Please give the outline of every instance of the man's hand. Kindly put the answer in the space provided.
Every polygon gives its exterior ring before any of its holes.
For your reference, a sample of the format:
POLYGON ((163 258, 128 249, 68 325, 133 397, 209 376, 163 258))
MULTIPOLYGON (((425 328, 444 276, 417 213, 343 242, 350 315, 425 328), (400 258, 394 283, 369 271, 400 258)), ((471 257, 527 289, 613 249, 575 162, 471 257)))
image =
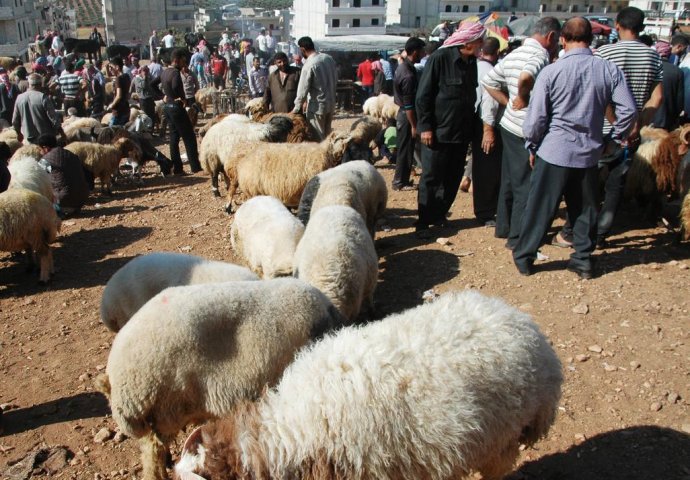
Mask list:
POLYGON ((488 126, 485 126, 483 132, 481 147, 484 153, 488 155, 493 149, 495 145, 495 134, 492 127, 488 126))
POLYGON ((421 143, 427 147, 431 147, 433 143, 433 132, 431 131, 426 131, 421 133, 421 143))
POLYGON ((512 108, 516 111, 522 110, 523 109, 527 107, 529 100, 530 99, 524 99, 520 96, 516 96, 513 101, 512 104, 512 108))
POLYGON ((535 154, 531 153, 530 152, 529 160, 530 168, 533 169, 534 167, 536 157, 535 154))
POLYGON ((416 138, 418 134, 417 130, 415 126, 411 126, 411 134, 412 138, 416 138))

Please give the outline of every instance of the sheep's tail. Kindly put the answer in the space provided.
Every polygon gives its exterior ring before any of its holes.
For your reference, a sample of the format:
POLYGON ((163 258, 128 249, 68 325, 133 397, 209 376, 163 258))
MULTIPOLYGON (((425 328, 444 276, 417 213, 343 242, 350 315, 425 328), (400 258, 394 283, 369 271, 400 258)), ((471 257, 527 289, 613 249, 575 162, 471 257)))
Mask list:
POLYGON ((96 389, 102 393, 108 398, 110 398, 111 392, 111 385, 107 374, 98 375, 94 381, 94 385, 96 389))
POLYGON ((169 455, 169 450, 167 446, 155 432, 152 431, 140 438, 140 446, 144 480, 163 480, 168 478, 166 467, 169 455))

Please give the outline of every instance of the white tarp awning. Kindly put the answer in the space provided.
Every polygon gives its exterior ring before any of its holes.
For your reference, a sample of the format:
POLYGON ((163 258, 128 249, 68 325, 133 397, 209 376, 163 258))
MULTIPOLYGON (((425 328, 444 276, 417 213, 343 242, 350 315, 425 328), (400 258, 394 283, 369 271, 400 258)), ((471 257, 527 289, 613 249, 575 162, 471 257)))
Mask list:
POLYGON ((351 36, 336 36, 313 40, 318 51, 333 52, 337 51, 344 52, 374 52, 379 51, 402 50, 404 47, 408 37, 389 35, 355 35, 351 36))

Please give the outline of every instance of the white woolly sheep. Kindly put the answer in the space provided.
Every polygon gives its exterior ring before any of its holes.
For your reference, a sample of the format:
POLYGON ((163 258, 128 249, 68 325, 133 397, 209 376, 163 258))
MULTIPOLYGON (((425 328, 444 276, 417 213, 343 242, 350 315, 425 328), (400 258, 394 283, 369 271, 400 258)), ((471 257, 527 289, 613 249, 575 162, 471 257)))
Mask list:
POLYGON ((32 157, 37 163, 43 156, 41 148, 37 145, 32 144, 28 144, 20 147, 16 150, 10 159, 10 163, 19 158, 28 157, 32 157))
POLYGON ((487 298, 474 291, 447 293, 433 302, 358 328, 347 327, 302 350, 296 360, 286 370, 277 387, 269 391, 256 403, 245 402, 237 406, 230 417, 196 429, 188 438, 175 472, 181 479, 255 479, 384 480, 415 479, 440 480, 465 478, 478 470, 485 480, 499 480, 512 470, 521 443, 531 445, 546 434, 554 420, 563 381, 559 359, 536 324, 527 315, 497 299, 487 298))
POLYGON ((207 260, 197 256, 165 252, 157 252, 137 257, 130 261, 113 275, 107 283, 102 296, 100 311, 103 324, 113 332, 118 332, 143 305, 163 290, 169 287, 235 281, 243 281, 260 280, 257 276, 247 269, 233 264, 207 260))
POLYGON ((384 124, 389 120, 395 121, 399 112, 400 107, 395 103, 391 96, 391 99, 384 104, 381 113, 381 118, 384 124))
POLYGON ((141 158, 142 156, 141 148, 134 142, 127 138, 121 138, 115 141, 113 145, 103 145, 95 143, 85 142, 75 142, 64 147, 79 157, 85 168, 91 172, 94 176, 100 180, 102 192, 112 195, 111 185, 112 181, 112 176, 118 172, 120 160, 126 157, 133 157, 137 163, 142 164, 141 158))
POLYGON ((294 276, 321 290, 350 322, 356 321, 360 316, 366 317, 373 313, 374 304, 373 298, 378 276, 378 259, 372 239, 360 214, 348 206, 335 205, 322 208, 313 213, 295 252, 293 266, 294 276))
POLYGON ((0 132, 0 142, 6 143, 10 149, 10 151, 13 155, 22 145, 22 144, 18 139, 16 131, 12 128, 6 128, 0 132))
POLYGON ((201 143, 199 159, 203 169, 211 176, 212 190, 215 196, 220 196, 218 188, 218 176, 223 173, 226 185, 232 184, 230 179, 235 177, 235 163, 228 160, 234 149, 235 145, 241 142, 280 142, 285 141, 289 132, 292 128, 292 122, 284 117, 277 118, 266 124, 251 123, 245 115, 233 114, 228 116, 208 130, 201 143))
POLYGON ((226 211, 232 213, 232 202, 235 191, 240 188, 245 199, 260 195, 269 195, 277 198, 289 207, 297 207, 306 183, 315 175, 340 163, 345 152, 351 141, 351 137, 333 132, 321 143, 284 144, 244 143, 237 145, 229 155, 226 165, 226 174, 230 180, 230 186, 228 190, 226 211), (236 175, 227 169, 235 166, 236 175))
POLYGON ((168 453, 167 446, 177 433, 189 423, 199 423, 228 414, 238 401, 256 398, 266 386, 276 382, 299 348, 329 330, 342 325, 342 317, 321 292, 296 279, 276 279, 267 281, 233 282, 168 288, 146 303, 115 337, 108 360, 105 377, 100 377, 100 387, 109 395, 113 418, 126 435, 140 439, 145 480, 158 480, 166 477, 165 464, 168 453))
POLYGON ((20 188, 30 190, 43 196, 52 203, 55 201, 55 195, 52 186, 51 174, 43 168, 33 157, 27 156, 17 158, 14 158, 8 166, 11 176, 9 188, 20 188))
POLYGON ((288 276, 292 274, 292 266, 295 250, 304 232, 304 225, 288 211, 286 207, 278 200, 272 197, 264 196, 259 196, 251 199, 242 205, 235 214, 231 228, 231 244, 238 256, 244 260, 253 271, 264 278, 274 278, 280 276, 288 276))
POLYGON ((340 165, 316 175, 307 184, 300 200, 297 216, 305 225, 309 222, 309 216, 324 206, 335 205, 346 205, 354 209, 362 216, 373 239, 375 235, 377 221, 385 211, 388 194, 385 179, 372 165, 365 161, 354 161, 340 165))
POLYGON ((0 250, 9 252, 26 251, 26 258, 31 266, 36 255, 40 261, 40 283, 44 284, 48 282, 52 273, 54 273, 53 260, 50 244, 55 241, 60 227, 60 221, 54 209, 53 204, 42 195, 26 189, 16 188, 0 193, 0 250))
POLYGON ((100 122, 94 118, 76 118, 67 125, 63 125, 63 129, 65 136, 65 143, 71 143, 79 141, 91 141, 97 130, 100 130, 101 126, 100 122))
POLYGON ((195 99, 196 103, 200 105, 202 114, 206 114, 209 105, 213 106, 213 115, 217 115, 220 110, 220 93, 215 87, 211 86, 198 90, 195 94, 195 99))
POLYGON ((366 100, 363 105, 363 114, 368 115, 380 120, 382 116, 382 111, 385 105, 394 98, 389 95, 385 94, 379 94, 381 95, 371 97, 366 100))
POLYGON ((206 134, 210 129, 212 127, 223 120, 228 117, 228 114, 220 114, 213 117, 204 124, 197 132, 199 137, 203 139, 206 134))

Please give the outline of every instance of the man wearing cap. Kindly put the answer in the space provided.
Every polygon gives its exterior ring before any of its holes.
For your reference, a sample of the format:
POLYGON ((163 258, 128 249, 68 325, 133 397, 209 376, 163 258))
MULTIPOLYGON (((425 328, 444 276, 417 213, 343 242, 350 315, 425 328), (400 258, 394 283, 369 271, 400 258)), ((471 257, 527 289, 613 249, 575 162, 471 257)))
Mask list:
POLYGON ((465 156, 474 131, 476 90, 478 85, 476 59, 482 46, 485 29, 480 23, 466 22, 427 60, 418 88, 416 98, 417 128, 422 146, 422 171, 418 191, 418 218, 415 228, 421 237, 431 237, 427 231, 431 225, 446 226, 446 216, 456 196, 463 173, 465 156))
POLYGON ((482 84, 490 95, 506 108, 500 123, 500 132, 503 143, 503 149, 501 167, 501 182, 496 217, 496 237, 508 239, 506 245, 511 250, 517 243, 529 189, 531 170, 522 130, 522 125, 527 113, 527 108, 532 87, 540 71, 549 64, 557 49, 561 26, 559 21, 553 17, 544 17, 535 24, 532 36, 524 40, 523 45, 509 54, 482 78, 482 84))
POLYGON ((55 111, 55 107, 51 99, 40 90, 44 79, 36 73, 29 76, 29 90, 18 96, 16 101, 12 120, 12 124, 20 141, 25 139, 30 143, 35 143, 39 136, 43 134, 49 134, 53 135, 62 134, 62 130, 59 118, 55 111))

